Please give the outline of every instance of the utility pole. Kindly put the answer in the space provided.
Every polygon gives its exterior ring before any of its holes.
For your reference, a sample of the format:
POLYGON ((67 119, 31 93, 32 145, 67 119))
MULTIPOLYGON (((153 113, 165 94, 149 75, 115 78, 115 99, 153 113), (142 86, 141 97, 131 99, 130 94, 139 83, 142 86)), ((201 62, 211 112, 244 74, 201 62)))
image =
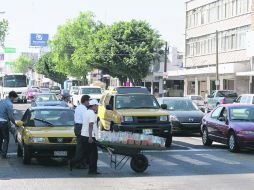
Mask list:
POLYGON ((166 85, 167 73, 167 65, 168 57, 169 49, 168 44, 166 41, 165 48, 165 53, 164 66, 163 81, 163 96, 165 96, 166 89, 166 85))
POLYGON ((218 30, 216 30, 216 83, 215 81, 216 86, 216 90, 219 90, 220 83, 219 80, 219 55, 218 57, 219 51, 219 43, 218 30))

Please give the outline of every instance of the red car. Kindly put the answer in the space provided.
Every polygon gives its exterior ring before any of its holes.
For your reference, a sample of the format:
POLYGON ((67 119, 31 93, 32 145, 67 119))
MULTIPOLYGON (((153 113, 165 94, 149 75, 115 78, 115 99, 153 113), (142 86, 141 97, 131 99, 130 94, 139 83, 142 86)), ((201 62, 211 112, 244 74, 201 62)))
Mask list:
POLYGON ((28 89, 27 94, 27 100, 33 100, 34 97, 39 93, 39 89, 35 88, 30 88, 32 89, 28 89))
POLYGON ((203 145, 207 146, 211 146, 213 141, 219 142, 228 145, 229 150, 232 152, 238 152, 241 148, 254 147, 254 105, 236 104, 226 104, 224 105, 220 105, 202 119, 202 123, 201 128, 203 145))

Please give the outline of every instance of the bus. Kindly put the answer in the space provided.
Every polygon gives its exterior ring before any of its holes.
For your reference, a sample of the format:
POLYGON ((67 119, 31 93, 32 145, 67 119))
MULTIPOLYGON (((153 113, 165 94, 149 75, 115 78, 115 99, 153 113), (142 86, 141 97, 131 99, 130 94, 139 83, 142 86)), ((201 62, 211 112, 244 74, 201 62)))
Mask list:
POLYGON ((1 99, 2 99, 8 96, 8 94, 10 91, 14 91, 18 94, 18 98, 17 101, 20 102, 26 103, 27 101, 27 93, 29 82, 29 80, 27 76, 23 74, 3 74, 5 75, 0 75, 0 95, 1 99))
POLYGON ((73 80, 67 79, 69 80, 65 80, 64 83, 64 90, 69 90, 70 92, 71 87, 74 86, 80 86, 81 85, 81 81, 79 80, 73 80))

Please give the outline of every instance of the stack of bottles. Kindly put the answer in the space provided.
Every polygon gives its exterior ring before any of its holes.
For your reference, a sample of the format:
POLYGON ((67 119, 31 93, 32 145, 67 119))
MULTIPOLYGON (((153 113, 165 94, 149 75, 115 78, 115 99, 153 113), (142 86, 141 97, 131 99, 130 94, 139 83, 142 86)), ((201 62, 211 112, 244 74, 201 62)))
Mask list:
POLYGON ((108 143, 128 144, 133 145, 154 146, 159 147, 165 147, 165 139, 157 136, 141 134, 128 132, 115 132, 101 131, 99 137, 99 141, 103 143, 103 142, 108 143))

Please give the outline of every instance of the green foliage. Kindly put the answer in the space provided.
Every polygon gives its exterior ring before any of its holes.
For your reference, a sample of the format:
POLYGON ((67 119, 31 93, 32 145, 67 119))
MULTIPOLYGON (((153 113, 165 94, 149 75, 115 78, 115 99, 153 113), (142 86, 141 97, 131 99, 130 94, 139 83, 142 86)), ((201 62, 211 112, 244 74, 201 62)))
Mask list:
POLYGON ((63 85, 63 83, 66 79, 67 78, 65 74, 60 72, 56 71, 56 65, 53 61, 52 57, 52 53, 47 53, 40 57, 40 58, 36 66, 36 70, 39 74, 43 74, 46 77, 58 83, 63 85))
POLYGON ((93 58, 93 62, 91 63, 91 67, 100 69, 104 72, 109 74, 114 77, 118 77, 119 79, 123 81, 129 78, 132 83, 139 85, 142 79, 146 77, 149 73, 149 69, 151 62, 159 58, 162 53, 161 48, 163 44, 157 31, 153 30, 147 22, 133 20, 129 22, 119 22, 107 27, 103 28, 95 34, 93 40, 90 44, 90 53, 93 58))
POLYGON ((18 57, 14 62, 13 66, 12 66, 14 71, 17 72, 22 73, 26 73, 30 70, 28 69, 33 69, 33 62, 32 58, 24 55, 22 55, 18 57))
POLYGON ((92 13, 88 12, 86 13, 80 13, 79 17, 75 19, 69 21, 65 24, 59 27, 56 35, 55 35, 50 43, 52 50, 53 61, 57 63, 56 68, 59 71, 68 75, 73 76, 79 78, 85 76, 90 69, 87 64, 90 60, 89 56, 86 56, 86 50, 92 35, 97 29, 102 24, 94 22, 94 17, 92 13))
POLYGON ((8 21, 4 19, 1 21, 0 22, 0 46, 4 46, 5 37, 6 37, 8 30, 8 21))

